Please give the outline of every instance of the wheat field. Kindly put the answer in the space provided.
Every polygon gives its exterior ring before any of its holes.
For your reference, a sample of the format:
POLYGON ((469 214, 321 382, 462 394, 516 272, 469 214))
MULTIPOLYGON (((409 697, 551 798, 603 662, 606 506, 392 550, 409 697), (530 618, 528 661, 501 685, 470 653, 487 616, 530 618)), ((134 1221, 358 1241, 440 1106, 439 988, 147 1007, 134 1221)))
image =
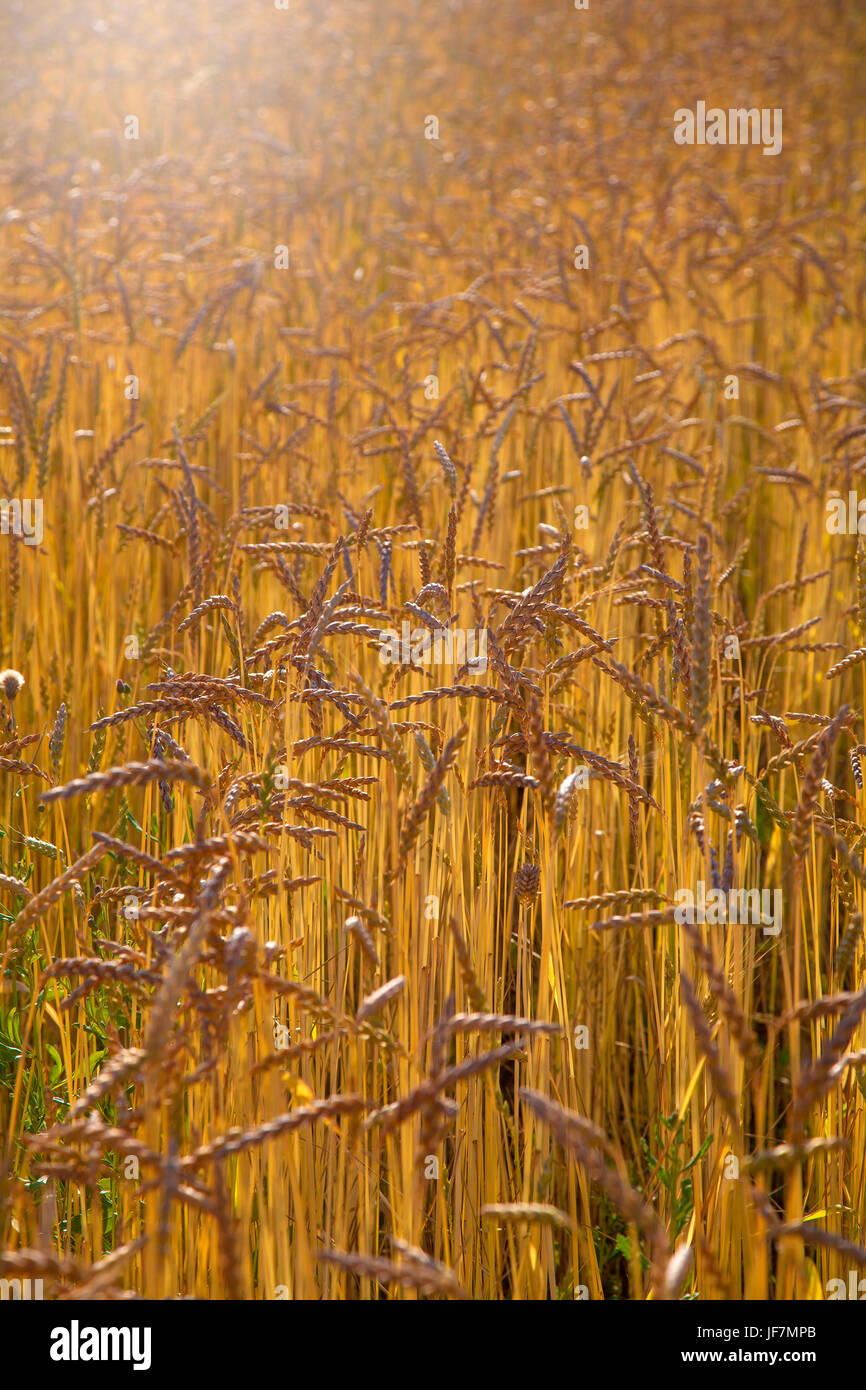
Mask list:
POLYGON ((190 4, 66 0, 0 6, 0 515, 0 1276, 41 1279, 49 1299, 823 1299, 866 1264, 866 985, 862 933, 866 854, 866 554, 856 511, 866 465, 864 197, 866 13, 854 6, 750 3, 424 4, 414 0, 190 4), (783 112, 781 149, 675 141, 674 114, 698 104, 783 112), (681 921, 688 892, 725 906, 681 921))

